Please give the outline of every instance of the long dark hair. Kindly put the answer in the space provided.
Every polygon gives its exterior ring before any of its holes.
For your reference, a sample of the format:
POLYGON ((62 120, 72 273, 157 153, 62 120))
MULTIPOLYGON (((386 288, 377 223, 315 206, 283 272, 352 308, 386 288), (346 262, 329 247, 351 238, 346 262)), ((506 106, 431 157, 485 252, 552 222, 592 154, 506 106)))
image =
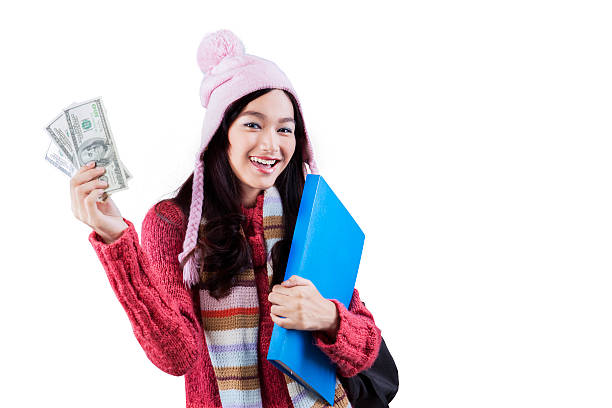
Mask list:
MULTIPOLYGON (((203 213, 206 223, 200 224, 196 251, 199 251, 201 262, 200 271, 208 271, 206 282, 199 282, 199 288, 208 290, 217 300, 228 295, 237 275, 246 268, 253 267, 250 246, 241 233, 241 226, 245 219, 240 207, 241 199, 238 179, 230 167, 227 151, 229 146, 228 131, 232 123, 249 102, 271 91, 273 87, 255 91, 240 98, 228 106, 220 125, 200 158, 204 163, 204 194, 203 213)), ((305 181, 304 174, 303 155, 306 140, 304 123, 295 98, 290 92, 283 90, 292 102, 294 112, 296 145, 294 153, 287 166, 274 182, 280 194, 283 210, 284 237, 272 247, 273 285, 283 282, 288 257, 302 193, 305 181)), ((180 207, 185 217, 188 218, 192 194, 193 172, 170 200, 180 207)))

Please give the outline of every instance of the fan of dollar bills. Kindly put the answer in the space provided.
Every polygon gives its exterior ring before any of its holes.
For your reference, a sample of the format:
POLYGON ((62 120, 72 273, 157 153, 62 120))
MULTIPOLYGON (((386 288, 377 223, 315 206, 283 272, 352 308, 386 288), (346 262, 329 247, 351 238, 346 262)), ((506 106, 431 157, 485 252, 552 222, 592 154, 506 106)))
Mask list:
POLYGON ((108 187, 104 191, 102 199, 106 199, 110 194, 128 188, 127 181, 131 179, 131 175, 120 160, 114 139, 111 133, 105 109, 100 98, 95 98, 84 102, 74 103, 66 108, 45 128, 51 139, 45 159, 71 178, 79 168, 92 161, 96 161, 96 166, 102 166, 106 168, 106 172, 100 178, 108 183, 108 187))

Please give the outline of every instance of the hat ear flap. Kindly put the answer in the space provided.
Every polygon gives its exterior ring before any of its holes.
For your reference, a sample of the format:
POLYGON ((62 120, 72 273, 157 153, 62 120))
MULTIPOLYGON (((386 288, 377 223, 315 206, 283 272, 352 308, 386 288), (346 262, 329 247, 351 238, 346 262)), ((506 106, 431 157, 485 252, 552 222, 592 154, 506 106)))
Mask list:
POLYGON ((192 197, 185 238, 183 244, 183 250, 178 256, 179 264, 183 266, 183 279, 185 284, 190 288, 197 283, 199 279, 194 251, 197 245, 199 225, 202 217, 203 201, 203 171, 204 169, 202 161, 198 160, 195 167, 192 188, 192 197))

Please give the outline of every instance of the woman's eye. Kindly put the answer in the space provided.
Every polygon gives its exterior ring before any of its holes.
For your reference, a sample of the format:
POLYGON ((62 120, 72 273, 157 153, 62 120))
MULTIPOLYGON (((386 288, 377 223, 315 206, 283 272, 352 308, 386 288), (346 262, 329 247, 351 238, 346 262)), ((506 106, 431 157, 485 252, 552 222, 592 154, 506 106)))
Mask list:
MULTIPOLYGON (((248 122, 250 123, 246 123, 243 125, 250 128, 254 128, 250 125, 253 125, 259 128, 259 126, 258 124, 253 122, 248 122)), ((292 130, 289 128, 281 128, 280 131, 283 131, 283 133, 292 133, 292 130)))

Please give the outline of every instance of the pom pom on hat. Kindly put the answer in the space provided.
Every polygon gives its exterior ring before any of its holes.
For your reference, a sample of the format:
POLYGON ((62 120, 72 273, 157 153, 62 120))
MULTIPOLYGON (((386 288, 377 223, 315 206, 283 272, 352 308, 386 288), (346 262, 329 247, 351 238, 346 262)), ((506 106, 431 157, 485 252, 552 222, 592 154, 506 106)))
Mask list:
POLYGON ((245 54, 245 49, 243 43, 231 30, 221 29, 205 36, 202 40, 197 51, 197 61, 202 73, 207 74, 223 59, 229 56, 240 56, 245 54))

